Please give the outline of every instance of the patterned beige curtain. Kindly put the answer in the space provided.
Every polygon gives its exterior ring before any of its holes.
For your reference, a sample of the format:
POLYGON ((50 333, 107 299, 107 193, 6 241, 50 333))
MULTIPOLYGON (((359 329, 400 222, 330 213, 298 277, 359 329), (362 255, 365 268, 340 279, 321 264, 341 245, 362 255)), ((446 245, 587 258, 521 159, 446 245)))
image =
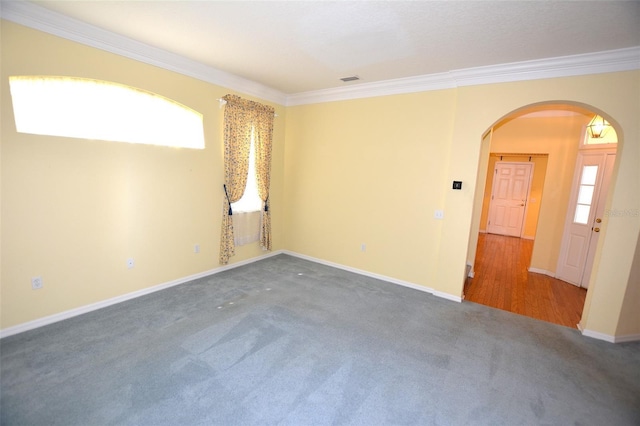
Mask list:
POLYGON ((275 111, 271 106, 260 105, 260 109, 256 113, 256 120, 254 124, 254 137, 256 161, 256 177, 259 195, 263 203, 263 208, 261 213, 260 246, 265 250, 271 250, 272 246, 271 237, 271 220, 269 206, 269 195, 272 143, 274 115, 275 111))
POLYGON ((223 204, 220 250, 219 260, 221 264, 227 264, 230 257, 235 254, 233 226, 233 215, 231 204, 239 200, 244 192, 247 180, 252 129, 253 130, 256 153, 256 166, 259 194, 264 203, 260 236, 261 246, 265 249, 271 249, 271 232, 269 206, 270 167, 274 112, 274 108, 232 95, 227 95, 222 98, 226 101, 224 117, 224 130, 225 196, 223 204))

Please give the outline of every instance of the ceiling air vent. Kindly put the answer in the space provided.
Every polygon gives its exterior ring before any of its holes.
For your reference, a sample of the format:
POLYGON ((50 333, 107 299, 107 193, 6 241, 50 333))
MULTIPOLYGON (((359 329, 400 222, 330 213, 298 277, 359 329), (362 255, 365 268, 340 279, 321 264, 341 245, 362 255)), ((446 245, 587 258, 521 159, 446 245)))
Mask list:
POLYGON ((357 76, 348 76, 350 77, 346 77, 340 78, 341 81, 346 82, 355 81, 361 79, 357 76))

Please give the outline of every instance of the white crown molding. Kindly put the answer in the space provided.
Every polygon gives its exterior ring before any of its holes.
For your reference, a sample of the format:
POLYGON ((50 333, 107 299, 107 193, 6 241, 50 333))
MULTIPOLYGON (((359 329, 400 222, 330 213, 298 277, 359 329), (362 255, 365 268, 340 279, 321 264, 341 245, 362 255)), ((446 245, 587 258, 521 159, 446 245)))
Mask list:
POLYGON ((47 9, 29 2, 19 1, 2 2, 1 18, 47 33, 136 60, 243 93, 283 105, 286 103, 286 95, 279 91, 253 81, 214 68, 184 57, 105 30, 47 9))
POLYGON ((635 70, 640 69, 640 46, 601 52, 456 70, 449 72, 360 84, 287 95, 280 91, 261 84, 220 70, 186 58, 113 33, 24 1, 1 2, 0 14, 1 18, 38 30, 195 78, 282 105, 290 106, 447 89, 467 86, 532 80, 635 70))
POLYGON ((629 48, 575 55, 511 63, 457 70, 450 72, 458 87, 487 84, 522 81, 573 76, 635 70, 640 69, 640 46, 629 48))
POLYGON ((348 86, 314 91, 304 92, 288 95, 286 106, 290 106, 346 100, 363 98, 430 91, 454 88, 456 87, 455 82, 451 77, 449 73, 439 73, 412 77, 387 80, 378 82, 364 83, 348 86))
POLYGON ((553 58, 455 70, 445 73, 428 75, 370 83, 366 83, 345 87, 300 93, 287 96, 287 106, 300 105, 397 94, 437 90, 476 85, 512 82, 625 71, 640 69, 640 46, 630 48, 553 58))

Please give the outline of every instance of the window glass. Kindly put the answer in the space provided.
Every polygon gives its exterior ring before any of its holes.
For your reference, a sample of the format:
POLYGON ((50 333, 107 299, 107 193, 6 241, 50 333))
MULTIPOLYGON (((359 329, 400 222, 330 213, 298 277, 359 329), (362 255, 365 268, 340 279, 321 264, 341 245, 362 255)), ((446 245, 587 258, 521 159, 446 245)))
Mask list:
POLYGON ((574 218, 574 223, 581 224, 588 224, 590 210, 593 200, 593 196, 597 177, 598 167, 597 165, 591 165, 589 166, 584 166, 582 171, 581 180, 574 218))
POLYGON ((598 167, 597 165, 594 165, 590 166, 584 166, 581 180, 581 184, 595 185, 597 174, 598 167))
POLYGON ((204 149, 204 135, 202 114, 174 101, 152 93, 120 84, 104 81, 71 77, 39 76, 12 76, 9 80, 17 131, 22 133, 158 145, 165 146, 204 149))
POLYGON ((574 220, 575 223, 582 224, 587 224, 588 222, 590 207, 589 205, 577 205, 574 220))
POLYGON ((255 145, 253 137, 253 130, 252 132, 251 144, 249 158, 249 167, 247 179, 247 182, 244 193, 241 199, 234 203, 232 203, 232 209, 234 213, 239 213, 260 211, 262 207, 262 201, 259 196, 256 176, 255 153, 255 145))
POLYGON ((594 186, 586 185, 581 185, 579 189, 578 202, 580 204, 592 205, 591 204, 594 190, 594 186))

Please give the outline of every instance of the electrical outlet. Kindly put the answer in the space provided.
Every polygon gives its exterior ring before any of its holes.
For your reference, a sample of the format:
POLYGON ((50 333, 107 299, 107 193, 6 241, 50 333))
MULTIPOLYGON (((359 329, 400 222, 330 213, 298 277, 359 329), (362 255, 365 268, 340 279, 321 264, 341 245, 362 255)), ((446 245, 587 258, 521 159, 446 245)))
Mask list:
POLYGON ((366 244, 362 243, 361 246, 361 252, 366 252, 366 244))
POLYGON ((36 290, 39 289, 41 289, 43 286, 43 282, 42 277, 34 277, 31 279, 32 289, 36 290))
POLYGON ((194 247, 194 253, 200 253, 200 245, 198 244, 197 243, 194 247))
POLYGON ((444 215, 444 214, 443 210, 435 210, 434 214, 434 218, 439 220, 443 219, 444 215))
POLYGON ((135 262, 133 258, 129 258, 128 260, 127 258, 127 268, 131 269, 132 268, 135 266, 135 262))

